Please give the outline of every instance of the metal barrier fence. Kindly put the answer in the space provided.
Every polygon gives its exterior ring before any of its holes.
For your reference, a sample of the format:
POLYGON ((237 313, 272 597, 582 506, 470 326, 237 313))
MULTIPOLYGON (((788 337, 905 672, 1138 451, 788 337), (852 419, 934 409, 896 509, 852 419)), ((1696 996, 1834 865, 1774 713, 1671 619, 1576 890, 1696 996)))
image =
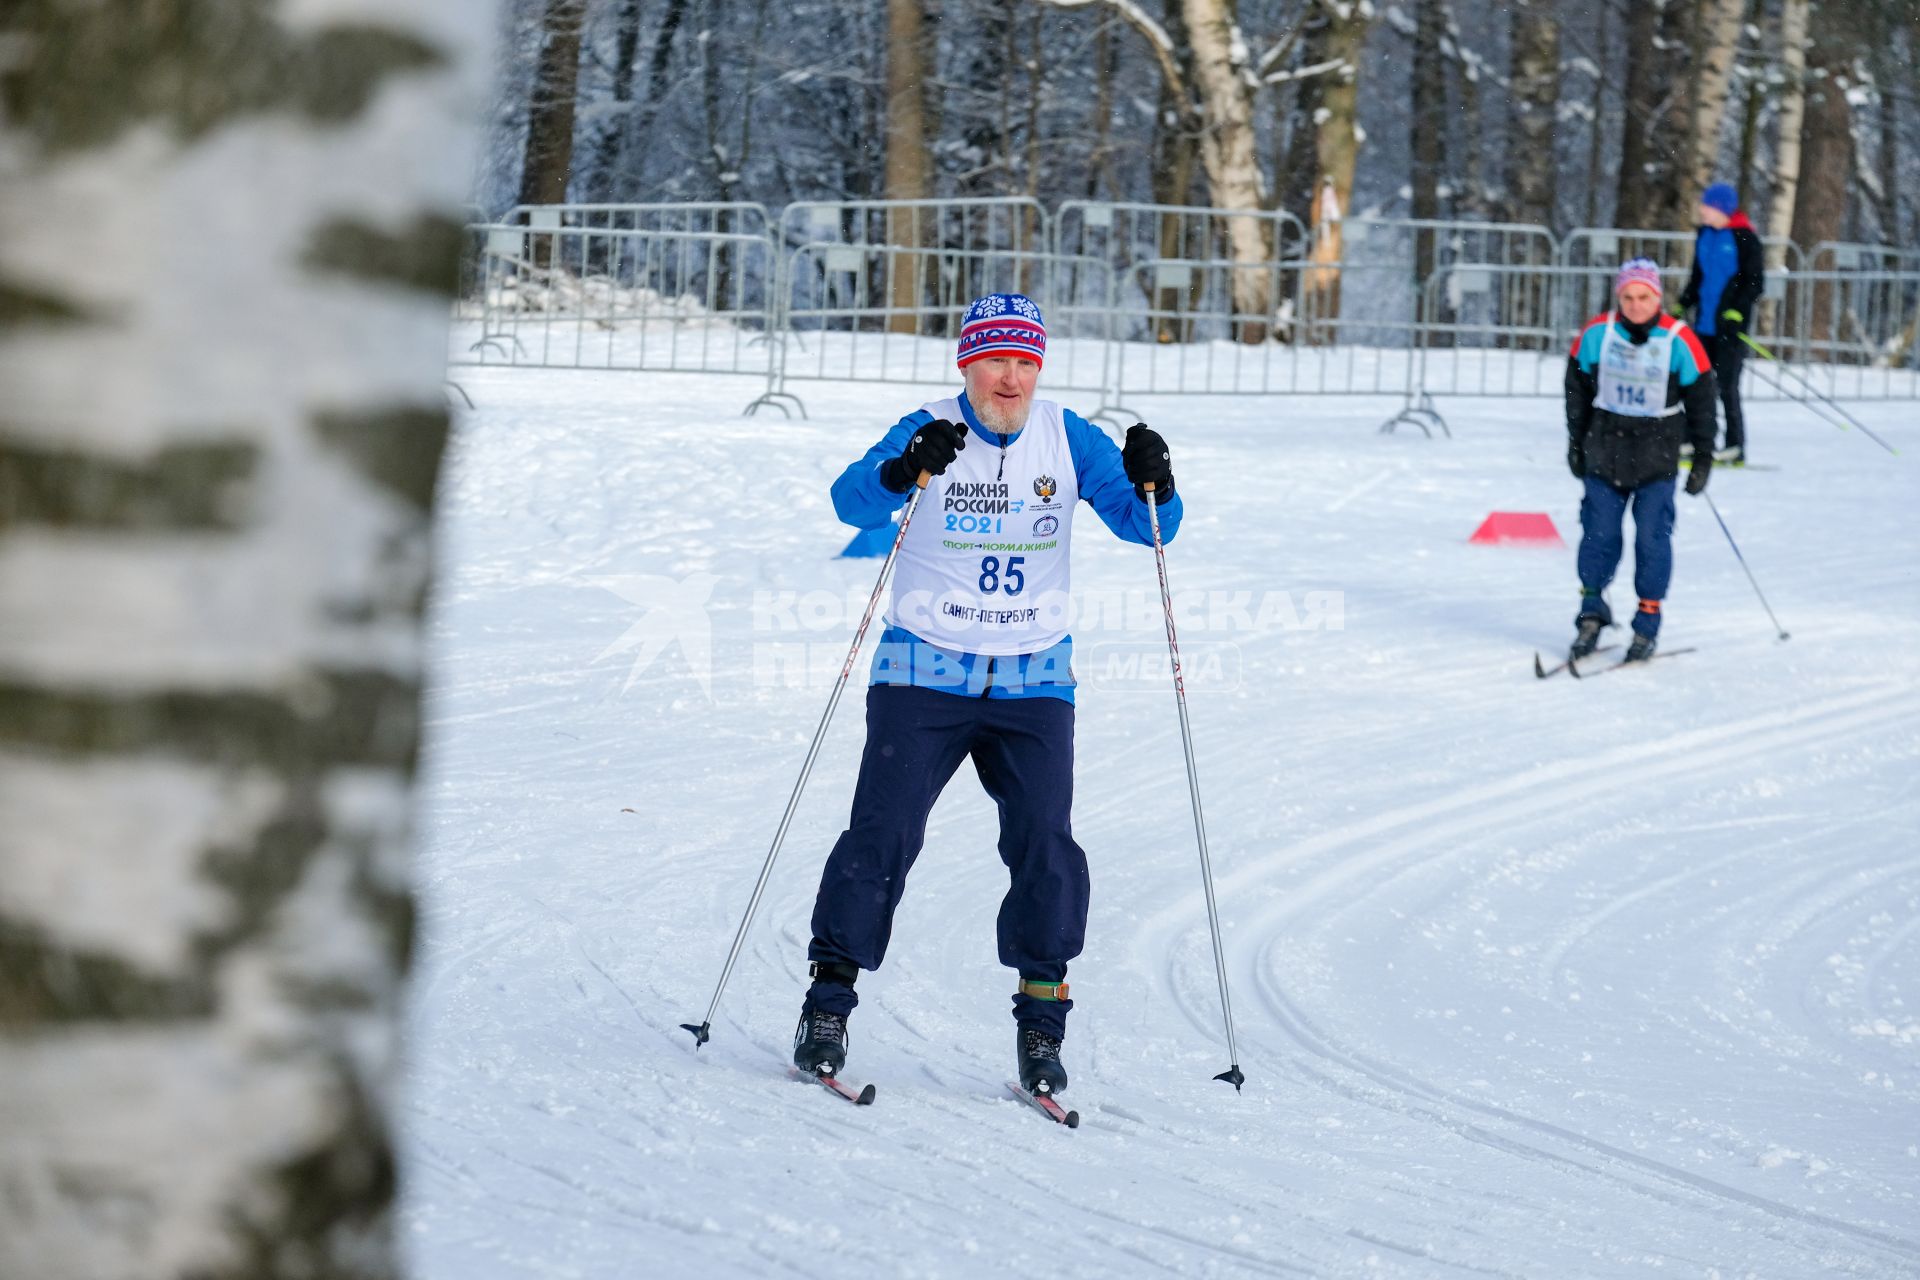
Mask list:
POLYGON ((1891 246, 1851 242, 1821 241, 1806 258, 1807 267, 1815 271, 1920 271, 1920 249, 1902 249, 1891 246))
POLYGON ((764 205, 752 202, 661 202, 653 203, 600 203, 545 205, 514 205, 497 221, 538 230, 587 228, 610 231, 675 231, 690 234, 715 233, 753 235, 767 235, 772 222, 764 205))
POLYGON ((765 236, 588 228, 532 229, 526 226, 495 224, 468 228, 473 244, 454 317, 452 364, 638 371, 701 371, 772 376, 777 371, 774 300, 767 288, 776 277, 772 243, 765 236))
POLYGON ((1844 374, 1854 387, 1879 386, 1882 391, 1855 390, 1848 394, 1893 396, 1897 371, 1913 377, 1920 316, 1920 269, 1904 270, 1843 270, 1803 272, 1797 283, 1806 300, 1805 326, 1798 345, 1803 364, 1837 380, 1844 374))
MULTIPOLYGON (((1436 270, 1422 291, 1414 370, 1401 412, 1388 423, 1439 421, 1431 397, 1438 395, 1489 397, 1560 395, 1572 341, 1589 320, 1611 308, 1613 273, 1611 266, 1508 266, 1497 264, 1461 264, 1436 270), (1535 299, 1521 312, 1511 306, 1517 296, 1535 299)), ((1920 398, 1920 370, 1867 359, 1864 347, 1829 342, 1830 362, 1794 365, 1797 375, 1811 378, 1826 395, 1853 398, 1920 398)), ((1799 392, 1766 372, 1766 358, 1752 353, 1743 393, 1754 400, 1799 398, 1799 392)), ((1831 297, 1844 301, 1863 273, 1808 273, 1801 278, 1806 286, 1831 285, 1831 297)), ((1904 287, 1912 303, 1920 303, 1920 274, 1886 274, 1887 280, 1868 277, 1875 288, 1904 287)), ((1663 268, 1663 280, 1671 286, 1681 269, 1663 268)))
POLYGON ((1419 320, 1423 284, 1435 269, 1456 263, 1545 264, 1557 262, 1561 247, 1549 229, 1535 224, 1357 217, 1345 221, 1341 244, 1343 258, 1347 264, 1396 264, 1407 274, 1404 284, 1390 289, 1360 290, 1349 310, 1354 319, 1371 318, 1399 328, 1419 320))
MULTIPOLYGON (((518 206, 504 222, 474 226, 456 317, 454 363, 762 375, 767 389, 753 402, 804 412, 788 381, 948 382, 957 319, 973 296, 1002 289, 1029 292, 1047 310, 1050 333, 1047 385, 1099 393, 1104 410, 1124 396, 1172 394, 1401 394, 1411 408, 1435 394, 1556 395, 1567 342, 1587 318, 1610 305, 1613 269, 1623 256, 1654 256, 1674 298, 1687 278, 1693 235, 1580 228, 1558 244, 1545 227, 1356 217, 1347 223, 1342 263, 1303 261, 1306 230, 1288 216, 1157 205, 1066 201, 1054 216, 1031 198, 810 202, 771 213, 751 203, 518 206), (1257 266, 1243 265, 1250 230, 1274 253, 1257 266)), ((1914 372, 1920 312, 1920 251, 1823 242, 1808 261, 1793 244, 1778 239, 1790 269, 1769 275, 1766 304, 1752 317, 1754 338, 1840 394, 1920 398, 1914 372)))
POLYGON ((1389 260, 1410 265, 1428 264, 1422 278, 1433 269, 1458 262, 1506 264, 1553 263, 1560 259, 1560 243, 1548 228, 1536 224, 1360 217, 1345 220, 1342 241, 1343 255, 1348 262, 1389 260))
POLYGON ((982 294, 1018 290, 1031 295, 1047 316, 1046 386, 1104 394, 1111 385, 1113 273, 1101 260, 1012 251, 904 248, 890 245, 808 244, 796 249, 786 276, 791 292, 782 312, 789 329, 772 394, 799 403, 787 384, 803 380, 924 384, 952 383, 959 322, 970 303, 982 294), (928 286, 905 295, 901 302, 875 306, 869 300, 903 277, 928 286), (1070 279, 1079 296, 1069 298, 1064 287, 1070 279))
MULTIPOLYGON (((823 273, 797 273, 801 253, 827 246, 845 247, 850 253, 891 246, 920 251, 888 259, 887 272, 854 272, 866 308, 904 314, 921 305, 940 307, 941 282, 931 274, 941 261, 934 254, 1013 254, 1031 257, 1046 253, 1050 238, 1046 211, 1037 201, 1022 197, 955 200, 807 202, 786 206, 777 222, 776 235, 787 255, 779 291, 782 304, 811 308, 857 306, 844 280, 833 295, 812 293, 810 288, 830 286, 823 273)), ((1007 287, 1019 290, 1033 283, 1015 276, 1007 287)))
POLYGON ((1251 213, 1216 208, 1147 203, 1071 200, 1063 202, 1055 213, 1053 251, 1058 256, 1088 256, 1103 259, 1119 270, 1148 259, 1233 259, 1232 245, 1237 237, 1256 236, 1264 249, 1261 258, 1288 260, 1304 257, 1309 231, 1296 217, 1281 210, 1251 213))
MULTIPOLYGON (((1569 233, 1564 241, 1560 266, 1615 266, 1633 257, 1648 257, 1661 264, 1664 270, 1674 265, 1676 258, 1684 256, 1686 260, 1680 267, 1683 286, 1697 235, 1693 232, 1632 231, 1610 228, 1579 228, 1569 233)), ((1797 275, 1806 264, 1798 244, 1785 237, 1763 236, 1763 246, 1784 250, 1785 271, 1790 275, 1797 275)))
POLYGON ((777 239, 783 248, 822 243, 869 245, 1045 253, 1051 243, 1050 218, 1044 206, 1031 197, 985 197, 981 198, 796 202, 785 206, 775 224, 777 239))
POLYGON ((1114 396, 1232 394, 1396 394, 1406 387, 1414 344, 1414 310, 1410 305, 1397 325, 1375 318, 1355 319, 1348 304, 1354 291, 1413 292, 1410 276, 1399 264, 1275 262, 1263 271, 1266 296, 1285 300, 1277 314, 1237 313, 1219 302, 1232 296, 1230 277, 1248 270, 1224 261, 1159 259, 1136 264, 1123 287, 1150 297, 1147 307, 1114 314, 1114 396))

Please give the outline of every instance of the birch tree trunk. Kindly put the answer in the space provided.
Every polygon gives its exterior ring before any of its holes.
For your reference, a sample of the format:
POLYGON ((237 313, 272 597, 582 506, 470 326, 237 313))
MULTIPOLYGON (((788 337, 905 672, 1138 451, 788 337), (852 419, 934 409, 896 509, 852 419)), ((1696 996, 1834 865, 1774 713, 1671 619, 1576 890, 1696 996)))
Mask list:
POLYGON ((1752 189, 1755 158, 1759 141, 1759 126, 1765 99, 1764 85, 1760 76, 1754 75, 1747 78, 1743 99, 1739 151, 1733 181, 1740 192, 1745 193, 1752 189))
MULTIPOLYGON (((1609 80, 1605 72, 1608 61, 1610 34, 1610 8, 1602 4, 1595 15, 1595 68, 1589 139, 1588 174, 1582 220, 1584 226, 1598 225, 1603 167, 1602 157, 1606 133, 1606 102, 1609 90, 1609 80)), ((1623 127, 1627 127, 1623 110, 1623 127)))
MULTIPOLYGON (((1411 154, 1410 213, 1415 220, 1438 220, 1441 216, 1440 191, 1445 160, 1444 134, 1448 126, 1447 95, 1447 68, 1441 46, 1446 34, 1445 0, 1416 0, 1411 68, 1411 154)), ((1426 286, 1436 267, 1436 236, 1433 227, 1412 229, 1414 253, 1411 310, 1418 323, 1435 326, 1443 322, 1444 302, 1428 309, 1426 286)), ((1429 334, 1434 345, 1445 345, 1446 334, 1429 334)))
MULTIPOLYGON (((1440 46, 1446 33, 1443 0, 1415 0, 1415 25, 1411 63, 1411 214, 1414 219, 1438 219, 1441 213, 1439 194, 1442 175, 1444 132, 1447 126, 1446 69, 1440 46)), ((1433 269, 1432 237, 1416 235, 1416 275, 1423 281, 1433 269)))
MULTIPOLYGON (((1788 234, 1792 228, 1800 177, 1802 132, 1804 119, 1806 79, 1806 53, 1810 0, 1784 0, 1781 19, 1781 49, 1783 89, 1779 114, 1778 143, 1773 185, 1773 198, 1764 232, 1777 236, 1788 234)), ((1766 266, 1768 273, 1778 273, 1785 268, 1785 246, 1779 243, 1766 248, 1766 266)))
POLYGON ((74 4, 21 0, 0 11, 0 45, 10 50, 0 128, 0 876, 0 1275, 41 1280, 258 1280, 395 1277, 391 1121, 397 1009, 412 936, 407 830, 418 738, 422 602, 429 582, 429 520, 444 432, 445 329, 472 153, 464 126, 482 113, 492 17, 450 0, 326 0, 235 0, 216 6, 74 4))
MULTIPOLYGON (((1809 254, 1820 241, 1843 239, 1848 197, 1855 159, 1851 109, 1842 77, 1846 63, 1846 51, 1816 46, 1807 88, 1801 153, 1809 159, 1799 187, 1791 225, 1791 238, 1809 254)), ((1830 280, 1813 283, 1808 335, 1816 344, 1842 338, 1835 312, 1837 292, 1830 280)))
POLYGON ((1259 165, 1252 90, 1246 64, 1246 44, 1234 18, 1231 0, 1182 0, 1193 61, 1192 74, 1202 113, 1201 157, 1215 206, 1247 216, 1227 216, 1224 226, 1232 268, 1230 287, 1237 339, 1254 344, 1265 340, 1272 308, 1270 281, 1273 249, 1265 217, 1266 183, 1259 165))
MULTIPOLYGON (((1278 162, 1275 182, 1279 207, 1293 214, 1305 226, 1311 226, 1318 178, 1318 120, 1328 76, 1316 75, 1288 82, 1283 87, 1291 90, 1292 100, 1288 111, 1285 149, 1278 162)), ((1327 61, 1326 52, 1331 20, 1322 13, 1312 13, 1302 18, 1302 32, 1295 61, 1298 66, 1315 67, 1327 61)), ((1297 277, 1290 275, 1287 280, 1297 282, 1297 277)))
POLYGON ((1691 0, 1668 0, 1630 6, 1627 36, 1628 71, 1625 98, 1623 151, 1615 223, 1624 229, 1683 229, 1691 224, 1691 197, 1682 191, 1688 156, 1692 154, 1691 140, 1683 134, 1691 125, 1692 86, 1682 53, 1690 48, 1693 19, 1691 0))
MULTIPOLYGON (((1890 88, 1883 88, 1880 94, 1880 144, 1879 167, 1883 198, 1881 202, 1881 238, 1885 243, 1897 245, 1903 243, 1899 158, 1900 118, 1899 105, 1902 95, 1890 88)), ((1890 67, 1888 79, 1893 80, 1890 67)))
POLYGON ((1105 191, 1109 200, 1116 199, 1112 159, 1112 132, 1114 109, 1114 83, 1118 73, 1118 42, 1114 39, 1112 14, 1104 11, 1097 22, 1093 56, 1096 84, 1093 106, 1093 144, 1090 151, 1084 199, 1095 200, 1105 191))
MULTIPOLYGON (((1726 114, 1737 46, 1745 12, 1746 0, 1700 0, 1696 23, 1693 63, 1693 109, 1690 135, 1691 153, 1687 162, 1684 200, 1693 202, 1716 177, 1719 137, 1726 114)), ((1688 215, 1680 229, 1692 222, 1688 215)), ((1690 205, 1683 205, 1690 215, 1690 205)))
MULTIPOLYGON (((886 151, 885 158, 885 198, 891 200, 920 200, 928 197, 930 189, 927 142, 922 94, 927 75, 922 0, 888 0, 886 151)), ((901 209, 888 214, 888 243, 902 251, 889 254, 888 331, 895 333, 916 333, 926 256, 922 251, 926 244, 918 209, 901 209)))
MULTIPOLYGON (((1183 82, 1163 79, 1155 129, 1151 193, 1154 204, 1179 207, 1192 203, 1199 145, 1196 135, 1197 124, 1190 115, 1183 82)), ((1184 320, 1197 293, 1197 281, 1183 287, 1154 285, 1155 340, 1163 344, 1189 340, 1192 322, 1184 320)), ((1194 243, 1189 218, 1164 212, 1157 221, 1156 256, 1162 259, 1183 259, 1206 255, 1207 246, 1194 243)), ((1184 31, 1177 8, 1170 13, 1169 30, 1178 47, 1184 48, 1184 31)))
POLYGON ((1655 45, 1659 30, 1659 9, 1652 3, 1629 5, 1625 37, 1627 66, 1622 118, 1622 148, 1614 224, 1624 229, 1644 228, 1649 202, 1648 184, 1652 176, 1652 123, 1648 110, 1663 91, 1660 81, 1660 55, 1655 45))
POLYGON ((1450 82, 1457 104, 1453 109, 1461 121, 1460 163, 1453 167, 1451 216, 1472 220, 1486 220, 1491 204, 1485 175, 1484 116, 1481 105, 1479 65, 1466 55, 1466 48, 1450 4, 1442 0, 1442 11, 1448 40, 1453 47, 1450 82))
POLYGON ((1358 77, 1361 53, 1373 10, 1361 0, 1318 0, 1329 21, 1324 35, 1327 58, 1340 62, 1342 69, 1326 77, 1316 117, 1318 126, 1316 144, 1317 172, 1311 222, 1312 243, 1303 308, 1310 320, 1331 320, 1339 315, 1339 272, 1331 265, 1341 262, 1343 253, 1343 223, 1350 204, 1360 140, 1357 117, 1358 77))
POLYGON ((1560 89, 1560 31, 1558 18, 1551 0, 1517 0, 1512 12, 1510 68, 1512 87, 1505 186, 1510 201, 1505 220, 1552 227, 1555 220, 1554 201, 1557 172, 1555 157, 1556 115, 1560 89))
POLYGON ((548 0, 543 21, 543 45, 532 91, 520 199, 522 204, 555 204, 565 202, 571 169, 582 29, 586 12, 586 0, 548 0))
POLYGON ((614 15, 615 29, 614 51, 609 89, 614 108, 596 143, 594 169, 589 179, 590 199, 609 202, 618 199, 622 188, 622 174, 634 124, 633 82, 640 30, 640 0, 618 0, 614 15))
MULTIPOLYGON (((1271 264, 1274 250, 1265 217, 1267 184, 1259 164, 1254 116, 1254 86, 1245 41, 1235 18, 1232 0, 1171 0, 1164 28, 1127 0, 1106 0, 1110 8, 1141 33, 1162 69, 1163 82, 1198 136, 1199 157, 1214 208, 1253 216, 1225 218, 1235 328, 1243 341, 1256 342, 1265 338, 1271 314, 1271 264)), ((1078 8, 1097 0, 1042 0, 1059 8, 1078 8)))
POLYGON ((653 140, 653 125, 666 94, 668 73, 675 37, 683 23, 687 8, 687 0, 669 0, 648 54, 645 98, 633 115, 628 141, 622 152, 628 157, 622 179, 638 180, 642 164, 653 140))

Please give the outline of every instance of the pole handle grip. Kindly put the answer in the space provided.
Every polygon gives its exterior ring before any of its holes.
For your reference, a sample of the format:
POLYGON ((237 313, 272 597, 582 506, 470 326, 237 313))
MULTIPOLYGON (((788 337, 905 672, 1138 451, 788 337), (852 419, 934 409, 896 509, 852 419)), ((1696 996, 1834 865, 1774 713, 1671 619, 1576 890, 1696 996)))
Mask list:
POLYGON ((1144 491, 1150 493, 1155 491, 1156 486, 1154 482, 1144 482, 1143 487, 1144 491))
POLYGON ((923 490, 928 486, 932 477, 932 472, 923 469, 919 474, 916 483, 917 487, 923 490))

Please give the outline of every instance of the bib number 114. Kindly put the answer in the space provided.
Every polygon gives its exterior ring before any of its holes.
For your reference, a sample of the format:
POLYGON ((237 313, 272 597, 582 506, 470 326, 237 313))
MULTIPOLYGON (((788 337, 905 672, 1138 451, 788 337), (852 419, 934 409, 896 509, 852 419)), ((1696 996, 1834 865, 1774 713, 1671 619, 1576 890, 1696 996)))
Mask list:
POLYGON ((978 587, 983 594, 990 594, 1001 591, 1010 596, 1017 595, 1024 589, 1025 577, 1022 567, 1024 556, 1014 556, 1007 558, 1003 573, 999 557, 987 556, 982 558, 978 587))

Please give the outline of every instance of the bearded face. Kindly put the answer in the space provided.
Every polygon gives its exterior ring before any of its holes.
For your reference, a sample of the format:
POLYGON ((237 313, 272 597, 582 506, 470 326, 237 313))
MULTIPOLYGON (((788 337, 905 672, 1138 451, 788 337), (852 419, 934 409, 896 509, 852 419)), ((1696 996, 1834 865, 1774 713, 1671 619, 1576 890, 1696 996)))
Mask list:
POLYGON ((1040 369, 1038 364, 1027 358, 995 356, 973 362, 963 370, 967 398, 975 413, 984 425, 1000 434, 1009 434, 1023 429, 1028 416, 1040 369))

